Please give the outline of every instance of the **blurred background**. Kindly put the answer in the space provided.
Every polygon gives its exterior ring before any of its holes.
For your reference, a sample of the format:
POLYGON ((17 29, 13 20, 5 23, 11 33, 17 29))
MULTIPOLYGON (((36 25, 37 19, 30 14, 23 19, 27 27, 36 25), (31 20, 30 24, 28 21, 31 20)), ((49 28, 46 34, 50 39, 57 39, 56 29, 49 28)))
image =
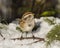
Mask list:
POLYGON ((0 22, 3 23, 7 23, 5 22, 9 23, 16 19, 17 18, 21 18, 22 16, 25 12, 29 12, 29 11, 34 13, 35 14, 35 18, 39 18, 43 16, 43 17, 48 16, 49 17, 50 16, 59 17, 60 15, 60 0, 0 0, 0 22))

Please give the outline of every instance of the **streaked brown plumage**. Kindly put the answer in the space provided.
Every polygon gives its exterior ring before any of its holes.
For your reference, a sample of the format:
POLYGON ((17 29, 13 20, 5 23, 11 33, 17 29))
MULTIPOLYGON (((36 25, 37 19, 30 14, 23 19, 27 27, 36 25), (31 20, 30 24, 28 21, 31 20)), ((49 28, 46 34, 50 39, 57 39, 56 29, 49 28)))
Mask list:
POLYGON ((26 12, 22 17, 20 21, 20 29, 24 32, 31 32, 35 25, 34 14, 31 12, 26 12))

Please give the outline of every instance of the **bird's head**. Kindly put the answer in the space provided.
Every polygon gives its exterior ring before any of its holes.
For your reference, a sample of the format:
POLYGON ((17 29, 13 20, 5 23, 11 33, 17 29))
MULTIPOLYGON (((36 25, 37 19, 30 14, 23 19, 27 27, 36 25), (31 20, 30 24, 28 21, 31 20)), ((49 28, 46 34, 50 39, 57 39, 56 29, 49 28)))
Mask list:
POLYGON ((25 12, 27 13, 23 14, 22 19, 26 21, 28 21, 34 19, 34 14, 31 12, 25 12))

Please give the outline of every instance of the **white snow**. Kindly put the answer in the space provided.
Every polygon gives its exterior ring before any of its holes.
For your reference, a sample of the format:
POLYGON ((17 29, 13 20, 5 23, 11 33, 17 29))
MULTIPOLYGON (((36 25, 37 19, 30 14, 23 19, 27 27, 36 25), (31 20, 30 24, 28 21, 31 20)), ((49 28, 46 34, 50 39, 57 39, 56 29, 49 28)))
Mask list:
MULTIPOLYGON (((4 27, 2 28, 4 29, 0 29, 0 33, 4 36, 3 37, 2 36, 0 36, 0 48, 46 48, 46 42, 41 41, 36 43, 34 43, 33 44, 32 42, 37 41, 32 39, 16 40, 11 40, 11 38, 16 38, 21 37, 21 35, 24 37, 26 37, 26 33, 21 34, 23 33, 22 32, 18 30, 16 30, 16 27, 19 26, 18 23, 18 21, 14 20, 16 21, 14 21, 8 25, 7 25, 0 23, 0 26, 4 27), (4 41, 3 38, 4 37, 6 38, 4 41), (32 43, 31 45, 30 43, 32 43)), ((40 25, 40 27, 35 31, 34 31, 33 35, 36 37, 45 38, 46 40, 46 33, 47 35, 48 31, 50 31, 50 29, 55 25, 50 25, 42 19, 46 17, 42 17, 39 19, 35 19, 35 22, 41 22, 40 25)), ((50 47, 47 48, 60 48, 60 42, 58 41, 54 41, 53 44, 52 42, 50 47)), ((55 17, 56 21, 55 19, 57 25, 58 24, 60 23, 60 19, 56 18, 55 17)), ((32 33, 28 33, 27 36, 27 37, 31 37, 32 35, 32 33)), ((47 17, 50 19, 54 19, 54 17, 47 17)))

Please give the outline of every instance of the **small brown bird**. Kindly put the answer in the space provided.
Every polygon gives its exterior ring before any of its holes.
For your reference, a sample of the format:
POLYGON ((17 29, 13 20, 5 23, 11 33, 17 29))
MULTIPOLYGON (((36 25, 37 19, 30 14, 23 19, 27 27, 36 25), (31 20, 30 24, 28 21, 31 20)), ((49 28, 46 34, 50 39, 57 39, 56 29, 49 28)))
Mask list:
POLYGON ((20 30, 21 28, 22 32, 31 32, 35 25, 34 14, 31 12, 27 12, 24 14, 23 15, 20 21, 19 26, 20 24, 20 30))

